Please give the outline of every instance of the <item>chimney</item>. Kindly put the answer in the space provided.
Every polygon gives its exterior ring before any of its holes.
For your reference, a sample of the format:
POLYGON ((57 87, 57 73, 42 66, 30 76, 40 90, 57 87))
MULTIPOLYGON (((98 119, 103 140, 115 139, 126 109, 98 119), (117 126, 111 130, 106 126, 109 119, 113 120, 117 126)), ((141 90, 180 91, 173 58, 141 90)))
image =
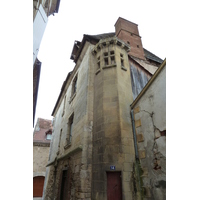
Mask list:
POLYGON ((120 17, 119 17, 116 23, 115 24, 115 33, 118 38, 122 40, 126 43, 130 45, 131 47, 131 49, 129 53, 128 54, 141 59, 145 60, 144 52, 142 44, 141 37, 139 36, 138 25, 134 23, 120 17))

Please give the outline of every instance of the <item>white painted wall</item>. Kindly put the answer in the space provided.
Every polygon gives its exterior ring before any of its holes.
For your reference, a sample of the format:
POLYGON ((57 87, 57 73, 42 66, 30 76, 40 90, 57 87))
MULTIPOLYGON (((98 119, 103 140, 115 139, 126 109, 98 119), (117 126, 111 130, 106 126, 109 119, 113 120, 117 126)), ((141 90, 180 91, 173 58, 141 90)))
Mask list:
POLYGON ((34 63, 38 53, 41 41, 46 27, 48 20, 48 19, 44 10, 41 4, 40 3, 39 9, 36 15, 35 19, 33 23, 33 66, 34 64, 34 63))

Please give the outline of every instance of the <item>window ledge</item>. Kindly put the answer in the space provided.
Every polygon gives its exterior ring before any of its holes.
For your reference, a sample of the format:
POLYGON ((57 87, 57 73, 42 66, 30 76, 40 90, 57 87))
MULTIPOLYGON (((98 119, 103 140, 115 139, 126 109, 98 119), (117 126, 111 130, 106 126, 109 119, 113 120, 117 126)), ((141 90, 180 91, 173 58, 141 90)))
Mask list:
POLYGON ((126 71, 128 70, 123 66, 121 66, 121 70, 122 69, 126 71))
POLYGON ((108 65, 101 67, 104 69, 114 67, 118 66, 115 64, 110 64, 112 65, 108 65))
POLYGON ((69 103, 71 103, 75 97, 76 96, 76 92, 75 92, 70 99, 69 103))
POLYGON ((101 70, 102 69, 98 69, 95 74, 97 75, 101 70))

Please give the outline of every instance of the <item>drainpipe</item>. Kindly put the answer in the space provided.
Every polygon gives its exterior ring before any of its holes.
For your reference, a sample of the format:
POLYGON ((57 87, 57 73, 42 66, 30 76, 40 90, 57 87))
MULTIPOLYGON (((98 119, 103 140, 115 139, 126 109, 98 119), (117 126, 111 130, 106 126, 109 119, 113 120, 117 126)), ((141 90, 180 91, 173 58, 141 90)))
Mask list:
POLYGON ((136 164, 135 162, 136 168, 136 173, 138 177, 139 187, 139 199, 142 199, 142 188, 140 179, 140 175, 139 164, 140 163, 139 160, 139 156, 137 146, 137 141, 135 129, 135 125, 133 111, 131 108, 131 116, 132 126, 133 132, 134 144, 135 152, 136 164))
POLYGON ((136 159, 139 159, 138 151, 137 146, 137 140, 136 136, 135 127, 134 118, 133 111, 131 108, 131 118, 132 122, 133 134, 134 140, 135 154, 136 159))

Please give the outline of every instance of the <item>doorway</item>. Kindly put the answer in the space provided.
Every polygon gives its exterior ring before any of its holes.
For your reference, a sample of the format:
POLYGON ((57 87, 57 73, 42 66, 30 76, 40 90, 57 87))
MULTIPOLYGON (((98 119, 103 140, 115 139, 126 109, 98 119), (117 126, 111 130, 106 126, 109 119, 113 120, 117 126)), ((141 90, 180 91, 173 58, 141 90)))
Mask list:
POLYGON ((33 180, 33 197, 42 197, 43 193, 43 189, 45 177, 43 176, 36 176, 38 177, 34 177, 33 180))
POLYGON ((122 200, 122 189, 121 176, 121 172, 107 172, 107 200, 122 200))

